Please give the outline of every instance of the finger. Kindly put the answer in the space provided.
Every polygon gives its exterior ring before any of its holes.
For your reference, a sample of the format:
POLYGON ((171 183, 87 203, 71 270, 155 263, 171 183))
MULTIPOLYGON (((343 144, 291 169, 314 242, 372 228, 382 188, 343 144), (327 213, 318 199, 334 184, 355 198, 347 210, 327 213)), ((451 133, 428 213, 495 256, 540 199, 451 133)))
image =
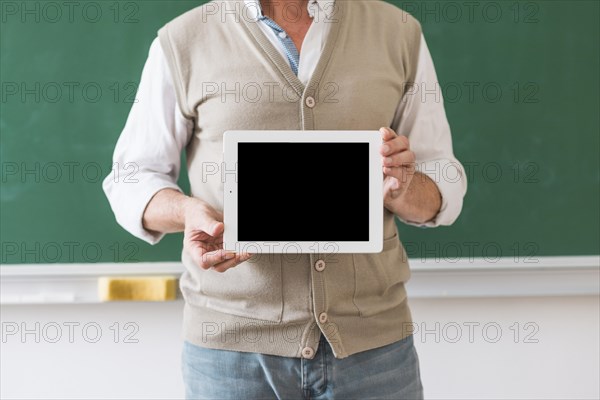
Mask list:
POLYGON ((386 142, 395 138, 397 135, 393 129, 387 127, 383 127, 379 130, 382 136, 382 140, 385 142, 386 142))
POLYGON ((223 262, 234 259, 237 255, 233 252, 224 250, 225 249, 221 249, 217 250, 201 253, 196 261, 197 265, 204 269, 208 269, 217 264, 223 262))
POLYGON ((388 177, 385 182, 384 187, 384 193, 390 190, 392 191, 400 188, 400 181, 396 178, 392 177, 388 177))
POLYGON ((384 166, 389 167, 393 167, 408 166, 415 163, 415 155, 411 150, 406 150, 401 152, 393 154, 383 157, 382 161, 384 166))
POLYGON ((193 221, 189 226, 186 226, 186 232, 189 232, 190 237, 191 237, 195 240, 208 240, 209 237, 216 238, 222 236, 224 229, 224 225, 222 222, 211 219, 207 219, 199 216, 198 220, 193 221))
POLYGON ((214 237, 217 237, 223 234, 224 230, 224 223, 213 219, 209 219, 211 220, 206 220, 204 224, 205 224, 206 228, 204 229, 203 230, 210 235, 214 237))
POLYGON ((404 167, 385 167, 383 168, 385 176, 397 179, 401 183, 405 183, 408 179, 409 175, 411 174, 411 170, 404 167))
POLYGON ((213 266, 212 269, 218 272, 222 273, 226 271, 231 268, 235 267, 240 264, 248 260, 248 259, 252 256, 248 254, 245 254, 241 255, 236 255, 233 259, 219 263, 213 266))
POLYGON ((384 192, 384 196, 388 197, 389 195, 389 198, 394 199, 398 198, 403 192, 403 190, 400 190, 399 187, 397 188, 391 188, 386 192, 384 192))
POLYGON ((398 135, 393 139, 384 143, 381 147, 381 154, 385 156, 403 151, 409 149, 409 142, 407 137, 402 135, 398 135))
POLYGON ((221 248, 223 243, 223 233, 217 234, 215 237, 203 230, 194 228, 187 228, 184 232, 185 237, 186 241, 189 241, 191 245, 198 245, 203 248, 205 248, 204 243, 210 242, 211 247, 213 244, 219 246, 216 248, 221 248))
POLYGON ((206 205, 202 207, 196 208, 191 216, 192 218, 190 226, 185 227, 192 230, 202 231, 211 236, 216 237, 220 235, 224 232, 223 214, 209 206, 206 205))

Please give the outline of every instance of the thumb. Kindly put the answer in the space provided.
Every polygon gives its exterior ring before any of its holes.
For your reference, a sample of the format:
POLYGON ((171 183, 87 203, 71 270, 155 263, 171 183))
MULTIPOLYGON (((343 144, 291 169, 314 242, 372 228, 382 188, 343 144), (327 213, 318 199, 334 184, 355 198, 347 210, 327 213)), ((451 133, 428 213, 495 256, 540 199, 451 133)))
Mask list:
POLYGON ((197 208, 190 213, 188 213, 187 217, 190 221, 190 227, 194 230, 198 230, 202 231, 211 236, 216 237, 220 235, 224 232, 224 225, 222 221, 218 219, 220 217, 214 213, 212 209, 207 209, 204 207, 200 207, 202 208, 197 208))
POLYGON ((206 218, 201 225, 202 230, 211 236, 214 237, 220 236, 224 231, 224 226, 223 222, 218 221, 211 217, 204 217, 206 218))

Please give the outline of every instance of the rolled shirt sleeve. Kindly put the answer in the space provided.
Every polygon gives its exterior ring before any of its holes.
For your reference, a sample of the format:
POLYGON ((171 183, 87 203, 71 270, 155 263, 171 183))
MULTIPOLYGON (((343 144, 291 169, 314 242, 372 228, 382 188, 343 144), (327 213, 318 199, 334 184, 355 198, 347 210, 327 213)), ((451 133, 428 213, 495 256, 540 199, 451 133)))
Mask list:
POLYGON ((169 188, 182 191, 177 182, 180 171, 181 152, 189 140, 193 127, 192 121, 185 118, 178 107, 175 92, 166 61, 159 42, 156 38, 150 48, 148 58, 143 70, 135 101, 132 106, 125 126, 117 142, 113 156, 113 169, 103 182, 103 188, 118 223, 131 234, 151 244, 156 244, 163 238, 164 234, 147 230, 143 227, 142 218, 147 205, 154 195, 161 190, 169 188))
POLYGON ((442 200, 441 209, 434 219, 425 223, 418 223, 402 220, 406 224, 422 227, 435 227, 443 225, 451 225, 458 217, 462 209, 463 201, 467 188, 467 182, 464 167, 454 156, 450 129, 445 111, 441 88, 439 84, 431 55, 422 35, 414 86, 408 89, 399 105, 397 112, 391 127, 399 134, 406 135, 409 139, 410 146, 416 157, 416 170, 426 175, 435 182, 441 194, 442 200))

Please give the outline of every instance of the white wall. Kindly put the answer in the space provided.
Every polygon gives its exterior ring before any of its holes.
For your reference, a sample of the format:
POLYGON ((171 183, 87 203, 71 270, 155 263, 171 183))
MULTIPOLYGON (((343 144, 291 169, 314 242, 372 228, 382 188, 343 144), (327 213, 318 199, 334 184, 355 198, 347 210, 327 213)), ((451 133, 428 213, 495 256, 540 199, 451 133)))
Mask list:
MULTIPOLYGON (((413 299, 410 303, 418 330, 415 337, 420 356, 422 376, 427 399, 496 399, 557 398, 598 399, 600 395, 599 300, 597 296, 576 297, 482 298, 458 299, 413 299), (521 334, 531 333, 536 326, 540 328, 530 339, 537 339, 539 343, 526 343, 522 334, 514 343, 514 331, 509 328, 519 322, 521 334), (468 323, 474 324, 470 343, 468 323), (503 332, 494 344, 498 326, 503 332), (462 335, 457 337, 457 327, 461 327, 462 335), (525 331, 526 322, 534 323, 525 331), (422 335, 424 329, 428 329, 430 333, 422 335)), ((75 305, 5 305, 1 307, 1 318, 5 332, 17 323, 35 331, 35 323, 39 321, 40 343, 35 343, 35 334, 28 334, 23 344, 19 335, 7 335, 1 349, 1 399, 69 399, 108 398, 131 399, 175 399, 183 396, 179 362, 181 346, 181 301, 168 303, 127 303, 75 305), (132 328, 124 329, 127 322, 135 323, 139 330, 133 336, 139 343, 124 343, 123 334, 134 332, 132 328), (56 343, 49 343, 57 336, 54 322, 62 327, 62 335, 56 343), (69 342, 68 323, 80 323, 73 327, 73 344, 69 342), (96 343, 86 342, 94 340, 97 326, 103 331, 96 343), (115 322, 119 323, 120 336, 115 344, 115 322), (82 328, 87 323, 87 334, 82 328)))
POLYGON ((428 399, 600 399, 599 297, 584 297, 452 299, 417 300, 412 302, 414 318, 433 330, 436 321, 440 321, 440 331, 444 332, 443 325, 453 321, 461 325, 471 322, 478 322, 482 324, 474 330, 473 343, 469 343, 468 326, 463 326, 463 337, 456 343, 451 343, 456 331, 451 324, 446 325, 447 341, 442 337, 437 344, 433 334, 415 336, 420 356, 422 375, 428 399), (531 339, 537 339, 539 343, 528 343, 522 333, 532 333, 536 325, 539 329, 531 339), (521 334, 515 343, 514 331, 509 328, 516 322, 520 323, 521 334), (491 342, 496 334, 495 326, 501 326, 502 335, 496 343, 491 342), (482 328, 485 323, 491 323, 485 335, 482 328), (533 323, 527 331, 524 326, 528 321, 533 323))

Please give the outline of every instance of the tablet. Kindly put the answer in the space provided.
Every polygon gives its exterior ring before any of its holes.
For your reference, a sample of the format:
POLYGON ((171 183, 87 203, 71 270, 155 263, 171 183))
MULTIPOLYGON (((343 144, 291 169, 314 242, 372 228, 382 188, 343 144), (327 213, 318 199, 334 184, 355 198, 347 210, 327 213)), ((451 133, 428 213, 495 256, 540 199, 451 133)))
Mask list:
POLYGON ((222 175, 224 186, 224 250, 256 254, 269 253, 293 254, 304 253, 326 254, 339 253, 373 253, 382 251, 383 237, 383 176, 380 149, 382 140, 380 131, 227 131, 224 135, 224 162, 222 175))

